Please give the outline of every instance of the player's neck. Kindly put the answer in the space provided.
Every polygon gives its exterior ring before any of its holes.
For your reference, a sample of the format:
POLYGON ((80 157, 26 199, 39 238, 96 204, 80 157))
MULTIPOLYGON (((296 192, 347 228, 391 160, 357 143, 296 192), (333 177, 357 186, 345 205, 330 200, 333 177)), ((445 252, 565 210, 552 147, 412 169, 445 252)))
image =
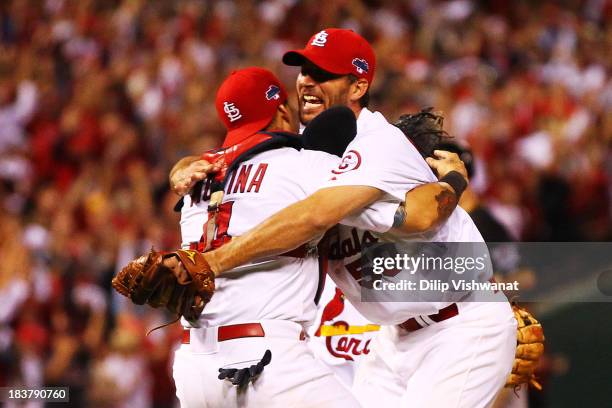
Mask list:
POLYGON ((351 107, 351 109, 354 113, 355 114, 355 118, 358 119, 360 114, 364 108, 360 106, 356 107, 351 107))

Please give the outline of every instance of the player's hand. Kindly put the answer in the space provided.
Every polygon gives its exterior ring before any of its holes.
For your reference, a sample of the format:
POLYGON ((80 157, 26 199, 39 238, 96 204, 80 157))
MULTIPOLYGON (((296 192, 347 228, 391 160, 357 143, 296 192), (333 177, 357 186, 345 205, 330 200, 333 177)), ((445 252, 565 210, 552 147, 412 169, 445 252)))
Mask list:
POLYGON ((167 252, 159 252, 152 248, 149 252, 128 263, 112 280, 112 287, 122 295, 127 297, 134 303, 138 305, 146 304, 154 308, 164 307, 173 314, 181 315, 191 322, 196 322, 205 306, 212 298, 215 288, 214 275, 202 254, 196 251, 179 249, 167 252))
POLYGON ((196 183, 207 178, 207 176, 220 170, 220 164, 212 164, 205 160, 199 160, 195 160, 183 165, 178 162, 170 176, 170 185, 173 192, 181 196, 186 195, 196 183))
POLYGON ((467 171, 464 164, 456 153, 440 150, 434 150, 433 154, 435 158, 427 156, 426 161, 431 168, 437 173, 438 179, 442 178, 451 171, 458 171, 465 179, 468 183, 468 178, 467 171))

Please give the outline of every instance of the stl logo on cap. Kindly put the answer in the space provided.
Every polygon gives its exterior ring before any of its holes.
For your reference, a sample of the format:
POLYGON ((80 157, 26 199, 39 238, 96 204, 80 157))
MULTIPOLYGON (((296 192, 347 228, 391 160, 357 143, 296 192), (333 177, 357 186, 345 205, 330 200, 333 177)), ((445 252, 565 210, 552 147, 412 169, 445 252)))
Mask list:
POLYGON ((224 111, 231 123, 241 118, 242 116, 239 109, 233 104, 235 103, 230 103, 226 101, 225 103, 224 101, 224 111))
POLYGON ((320 47, 324 47, 327 41, 327 39, 328 33, 324 30, 323 30, 318 33, 315 36, 312 42, 311 41, 311 45, 320 47))
POLYGON ((266 92, 266 99, 269 101, 273 99, 277 101, 280 97, 280 89, 278 86, 274 85, 270 85, 266 92))
POLYGON ((352 60, 352 64, 355 68, 358 73, 361 74, 367 73, 369 70, 369 65, 365 59, 359 58, 355 58, 352 60))

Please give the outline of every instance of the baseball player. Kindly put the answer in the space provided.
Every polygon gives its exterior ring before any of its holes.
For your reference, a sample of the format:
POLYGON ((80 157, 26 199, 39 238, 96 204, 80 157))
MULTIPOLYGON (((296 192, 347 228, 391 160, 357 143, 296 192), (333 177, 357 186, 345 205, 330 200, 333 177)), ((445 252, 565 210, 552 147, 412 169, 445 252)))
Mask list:
MULTIPOLYGON (((351 303, 345 300, 345 296, 331 279, 324 279, 329 261, 328 256, 321 253, 320 266, 323 272, 323 290, 320 294, 316 319, 314 324, 308 329, 309 339, 308 344, 319 359, 329 366, 336 375, 344 384, 351 386, 359 363, 370 351, 370 344, 379 327, 363 317, 351 303)), ((342 124, 351 126, 335 116, 332 121, 319 121, 318 135, 333 135, 333 138, 323 136, 310 142, 308 133, 304 135, 304 145, 341 156, 351 139, 342 136, 336 129, 342 124)), ((219 170, 215 165, 202 160, 197 156, 179 160, 170 177, 171 185, 176 186, 181 183, 181 178, 186 178, 188 184, 204 178, 208 172, 219 170)), ((430 194, 425 189, 412 191, 406 197, 408 202, 419 201, 422 194, 430 194)), ((338 257, 339 248, 337 242, 331 245, 331 250, 325 251, 328 255, 338 257)), ((454 163, 446 171, 453 169, 462 170, 463 164, 459 161, 448 160, 448 163, 454 163)), ((367 232, 364 237, 365 243, 378 241, 374 234, 367 232)), ((423 223, 420 217, 411 217, 406 220, 407 224, 423 223)), ((447 216, 448 212, 439 212, 432 216, 447 216)), ((427 225, 437 225, 436 220, 430 220, 427 225)), ((315 130, 312 121, 307 129, 315 130)), ((351 116, 354 123, 354 115, 347 109, 351 116)), ((338 237, 337 232, 329 237, 338 237)), ((437 164, 443 160, 433 160, 437 164)), ((331 109, 325 112, 330 112, 335 109, 331 109)), ((193 187, 189 185, 185 189, 193 187)))
MULTIPOLYGON (((269 259, 263 263, 253 264, 217 279, 215 295, 199 318, 197 328, 183 320, 185 331, 182 345, 176 352, 173 373, 181 406, 188 407, 275 406, 299 406, 310 407, 333 406, 359 406, 347 389, 342 386, 327 367, 316 359, 306 344, 304 329, 313 320, 316 310, 314 299, 318 281, 317 258, 304 247, 302 250, 269 259), (257 378, 247 378, 252 374, 242 369, 258 369, 264 368, 257 378)), ((216 98, 217 110, 228 130, 223 148, 243 150, 240 154, 258 151, 254 156, 237 164, 234 170, 228 172, 223 201, 219 206, 219 219, 213 245, 223 241, 226 235, 218 230, 224 228, 228 236, 240 235, 276 211, 312 193, 317 185, 309 175, 325 172, 336 164, 337 158, 323 153, 297 149, 296 137, 278 131, 294 131, 298 122, 286 101, 286 93, 279 81, 268 71, 256 67, 235 71, 222 83, 216 98), (272 148, 264 148, 271 141, 275 141, 272 148), (264 128, 271 132, 260 133, 264 128)), ((198 195, 186 196, 181 215, 182 240, 185 247, 197 248, 207 244, 206 223, 211 193, 206 186, 198 195)))
MULTIPOLYGON (((354 217, 374 203, 405 200, 404 189, 432 191, 438 205, 406 199, 405 205, 399 206, 394 220, 377 225, 376 231, 385 231, 395 227, 412 234, 411 239, 426 241, 482 242, 482 237, 465 211, 452 205, 448 219, 436 229, 430 229, 428 213, 449 211, 449 202, 455 203, 466 185, 465 174, 450 172, 438 181, 427 163, 439 171, 432 159, 424 160, 399 130, 388 123, 381 114, 366 109, 368 90, 374 76, 375 60, 372 48, 363 38, 350 30, 325 29, 313 36, 304 49, 286 53, 282 59, 286 64, 302 66, 296 83, 302 124, 307 123, 331 105, 341 103, 352 109, 357 118, 357 136, 349 145, 341 162, 311 196, 280 211, 254 228, 204 256, 210 267, 217 276, 247 262, 291 250, 314 238, 344 219, 354 217), (407 223, 416 213, 424 220, 421 224, 407 223)), ((443 406, 488 407, 511 371, 516 341, 516 322, 508 302, 361 302, 360 278, 350 271, 360 254, 357 250, 366 238, 367 228, 354 227, 340 228, 338 241, 345 250, 330 275, 344 294, 367 319, 383 325, 357 375, 353 390, 364 405, 439 407, 443 406)), ((497 296, 504 299, 500 291, 497 296)))
MULTIPOLYGON (((350 394, 306 346, 304 329, 312 323, 316 312, 315 296, 319 283, 317 258, 309 244, 293 250, 235 270, 217 279, 215 295, 194 324, 184 319, 185 331, 183 346, 176 352, 174 370, 178 396, 183 406, 271 406, 357 406, 350 394)), ((221 200, 214 196, 219 193, 210 183, 185 198, 181 212, 181 227, 183 246, 199 250, 226 244, 232 237, 241 235, 277 211, 313 193, 327 173, 337 165, 338 157, 318 151, 300 150, 297 135, 280 132, 297 130, 297 121, 286 102, 286 93, 279 82, 270 72, 255 67, 238 71, 229 76, 219 89, 216 100, 217 110, 228 131, 223 147, 225 164, 229 166, 222 184, 224 193, 221 200), (215 233, 208 234, 212 225, 215 233)), ((347 217, 342 223, 373 230, 392 221, 398 203, 379 201, 357 216, 347 217)), ((190 278, 177 268, 179 283, 190 278)), ((176 268, 177 258, 169 258, 167 266, 176 268)), ((207 156, 211 161, 220 152, 212 152, 207 156)), ((440 166, 458 166, 455 161, 440 166)))

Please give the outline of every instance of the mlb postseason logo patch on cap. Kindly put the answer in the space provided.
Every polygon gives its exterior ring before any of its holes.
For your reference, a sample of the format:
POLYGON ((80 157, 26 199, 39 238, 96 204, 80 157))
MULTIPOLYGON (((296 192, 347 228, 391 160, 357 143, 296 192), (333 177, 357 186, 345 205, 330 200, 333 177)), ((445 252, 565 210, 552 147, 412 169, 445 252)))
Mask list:
POLYGON ((266 99, 269 101, 273 99, 277 101, 280 97, 280 89, 278 86, 274 85, 270 85, 266 92, 266 99))
POLYGON ((224 101, 224 111, 231 123, 241 118, 242 116, 239 109, 232 103, 226 101, 225 103, 224 101))
POLYGON ((369 66, 366 60, 361 58, 355 58, 352 60, 352 64, 355 68, 358 73, 361 74, 367 73, 369 70, 369 66))
POLYGON ((311 45, 320 47, 324 47, 327 41, 327 39, 328 33, 324 30, 323 30, 318 33, 315 36, 311 43, 311 45))

